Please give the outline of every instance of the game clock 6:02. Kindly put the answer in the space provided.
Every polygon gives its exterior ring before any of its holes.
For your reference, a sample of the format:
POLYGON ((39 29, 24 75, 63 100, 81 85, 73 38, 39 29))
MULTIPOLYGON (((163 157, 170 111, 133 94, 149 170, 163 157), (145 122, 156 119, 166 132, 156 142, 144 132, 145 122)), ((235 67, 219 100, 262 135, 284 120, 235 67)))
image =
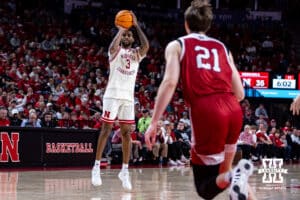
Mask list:
POLYGON ((296 80, 288 79, 273 79, 272 82, 272 86, 275 90, 275 88, 278 89, 296 89, 296 80))

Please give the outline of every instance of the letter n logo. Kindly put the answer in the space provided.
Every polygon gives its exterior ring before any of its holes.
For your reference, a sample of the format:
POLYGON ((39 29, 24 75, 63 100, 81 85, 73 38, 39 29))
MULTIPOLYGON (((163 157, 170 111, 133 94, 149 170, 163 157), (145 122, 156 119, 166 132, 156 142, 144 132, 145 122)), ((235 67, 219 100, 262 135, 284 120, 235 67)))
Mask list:
POLYGON ((1 142, 2 144, 0 158, 0 162, 8 162, 10 156, 11 161, 14 162, 20 162, 19 157, 18 147, 19 139, 19 133, 14 133, 16 132, 11 133, 11 138, 10 138, 8 133, 6 132, 1 132, 1 142))
POLYGON ((108 111, 104 111, 104 116, 105 118, 109 118, 110 116, 110 112, 108 111))

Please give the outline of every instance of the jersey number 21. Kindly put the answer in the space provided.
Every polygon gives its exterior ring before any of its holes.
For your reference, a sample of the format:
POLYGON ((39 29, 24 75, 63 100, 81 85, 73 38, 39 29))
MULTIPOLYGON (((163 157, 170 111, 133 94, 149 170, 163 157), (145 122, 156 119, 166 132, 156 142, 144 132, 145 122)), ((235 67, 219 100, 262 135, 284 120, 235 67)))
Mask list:
POLYGON ((212 49, 208 49, 204 47, 199 46, 195 46, 195 51, 199 52, 196 57, 197 68, 202 69, 214 70, 216 72, 220 72, 221 70, 219 64, 219 56, 217 51, 218 50, 214 48, 212 49), (213 63, 203 63, 203 60, 207 60, 210 59, 211 55, 213 56, 213 63))

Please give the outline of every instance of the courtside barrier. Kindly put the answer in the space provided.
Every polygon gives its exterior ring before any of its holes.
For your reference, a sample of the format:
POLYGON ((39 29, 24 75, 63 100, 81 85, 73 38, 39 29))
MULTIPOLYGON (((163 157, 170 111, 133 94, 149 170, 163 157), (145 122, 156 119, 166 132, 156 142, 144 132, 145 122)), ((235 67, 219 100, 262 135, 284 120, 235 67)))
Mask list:
POLYGON ((10 127, 0 127, 0 167, 22 167, 45 166, 91 166, 95 157, 97 139, 99 134, 99 130, 89 129, 75 129, 53 128, 32 128, 10 127))

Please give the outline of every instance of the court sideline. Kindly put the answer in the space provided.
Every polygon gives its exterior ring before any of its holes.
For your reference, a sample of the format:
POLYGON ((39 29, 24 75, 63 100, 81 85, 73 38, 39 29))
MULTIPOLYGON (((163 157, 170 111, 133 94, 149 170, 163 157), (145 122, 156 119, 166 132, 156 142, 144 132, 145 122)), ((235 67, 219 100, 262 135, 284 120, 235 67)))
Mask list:
MULTIPOLYGON (((0 171, 0 200, 53 200, 57 199, 72 200, 150 200, 160 199, 162 200, 173 199, 181 200, 190 199, 200 199, 196 194, 193 183, 192 171, 190 167, 147 168, 131 168, 130 170, 133 187, 133 192, 127 192, 122 189, 121 183, 117 177, 119 169, 112 169, 108 168, 101 169, 103 185, 99 187, 92 186, 90 182, 90 169, 86 168, 80 169, 60 169, 38 170, 12 170, 0 171)), ((287 174, 282 174, 283 178, 283 184, 270 184, 262 183, 263 174, 258 174, 258 170, 262 166, 257 166, 255 171, 249 182, 253 186, 258 198, 258 199, 287 200, 300 199, 300 164, 291 164, 282 166, 289 171, 287 174)), ((226 190, 215 199, 220 200, 228 199, 226 190)))

